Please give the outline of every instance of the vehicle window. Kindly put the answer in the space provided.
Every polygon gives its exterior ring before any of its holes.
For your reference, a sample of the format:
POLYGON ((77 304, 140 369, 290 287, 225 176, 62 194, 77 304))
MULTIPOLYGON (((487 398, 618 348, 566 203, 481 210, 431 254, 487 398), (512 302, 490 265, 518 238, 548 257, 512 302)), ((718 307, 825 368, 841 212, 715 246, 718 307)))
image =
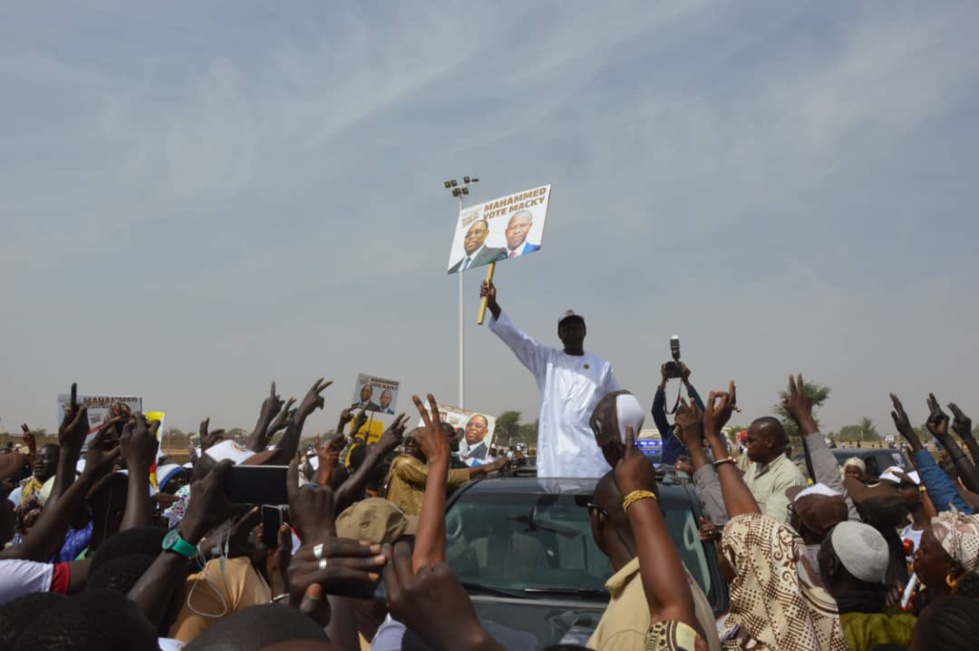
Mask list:
POLYGON ((610 563, 593 541, 585 499, 579 507, 573 495, 553 495, 470 494, 454 504, 447 514, 447 560, 462 582, 512 590, 566 588, 601 590, 611 573, 610 563))
MULTIPOLYGON (((447 515, 447 560, 462 582, 507 590, 604 590, 604 583, 612 574, 611 564, 593 540, 587 506, 590 496, 565 494, 505 494, 469 493, 453 505, 447 515)), ((697 522, 692 511, 665 503, 665 513, 667 522, 682 559, 711 602, 715 602, 709 564, 704 546, 699 539, 697 522)))

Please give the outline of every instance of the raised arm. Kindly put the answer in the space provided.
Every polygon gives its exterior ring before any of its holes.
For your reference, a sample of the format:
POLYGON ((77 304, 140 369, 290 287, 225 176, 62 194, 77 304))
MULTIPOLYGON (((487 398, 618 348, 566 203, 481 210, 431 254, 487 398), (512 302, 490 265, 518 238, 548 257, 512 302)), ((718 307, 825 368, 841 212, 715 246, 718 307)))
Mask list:
MULTIPOLYGON (((935 507, 939 512, 946 511, 953 505, 960 511, 968 513, 972 511, 959 495, 955 486, 951 479, 940 467, 932 456, 923 446, 918 436, 911 425, 910 420, 897 396, 890 394, 894 409, 891 413, 895 426, 899 433, 908 443, 912 449, 913 456, 921 479, 935 507)), ((855 480, 846 480, 845 484, 849 488, 855 480)))
POLYGON ((783 405, 790 416, 797 424, 803 439, 804 452, 813 476, 814 483, 821 483, 845 496, 849 519, 859 521, 859 515, 845 488, 838 463, 826 443, 812 414, 813 402, 805 393, 803 376, 799 373, 797 378, 789 377, 789 393, 783 401, 783 405))
MULTIPOLYGON (((84 442, 87 437, 90 425, 87 413, 87 408, 80 408, 73 402, 66 410, 58 433, 59 457, 54 483, 50 494, 45 503, 47 507, 53 505, 75 481, 77 464, 84 442)), ((28 431, 25 436, 29 435, 33 438, 28 431)), ((75 385, 73 384, 73 396, 75 385)))
POLYGON ((969 450, 973 463, 979 464, 979 444, 972 432, 972 420, 954 403, 949 403, 948 406, 954 417, 951 426, 952 430, 961 438, 969 450))
POLYGON ((150 469, 156 457, 158 441, 143 413, 138 413, 126 424, 120 437, 120 447, 128 472, 128 483, 126 507, 120 530, 146 526, 152 524, 152 507, 149 493, 150 485, 150 469))
POLYGON ((534 339, 522 331, 503 313, 496 299, 496 286, 491 282, 483 281, 481 288, 481 296, 487 297, 487 306, 494 317, 489 322, 489 327, 514 353, 520 362, 537 377, 541 374, 544 348, 534 339))
MULTIPOLYGON (((175 530, 182 540, 196 549, 204 535, 233 515, 234 510, 223 490, 224 475, 233 463, 229 459, 217 464, 205 478, 192 484, 191 495, 185 515, 175 530)), ((173 591, 184 583, 190 568, 189 558, 176 549, 162 551, 129 592, 128 596, 155 627, 159 628, 170 603, 173 591)))
POLYGON ((445 560, 445 514, 446 480, 448 475, 450 454, 449 445, 439 419, 439 410, 433 394, 428 394, 429 413, 418 396, 413 394, 412 399, 422 417, 423 425, 415 434, 415 440, 428 462, 428 471, 412 557, 413 570, 417 572, 420 568, 434 565, 445 560))
MULTIPOLYGON (((721 430, 730 417, 733 404, 736 398, 736 388, 732 380, 728 393, 711 392, 703 420, 703 432, 714 456, 714 464, 720 483, 727 513, 730 518, 746 513, 761 513, 757 502, 744 481, 741 472, 736 466, 734 460, 730 457, 722 439, 721 430)), ((689 411, 689 407, 683 402, 684 411, 689 411)), ((684 419, 690 419, 685 413, 684 419)), ((692 418, 696 423, 696 414, 692 418)))
POLYGON ((617 463, 614 471, 616 483, 624 498, 624 507, 635 537, 643 589, 649 609, 651 625, 661 621, 680 621, 692 627, 704 636, 696 619, 694 601, 679 554, 674 544, 658 501, 653 467, 635 446, 635 435, 632 425, 627 425, 624 455, 617 463))
POLYGON ((25 537, 22 543, 0 552, 0 559, 17 559, 47 561, 60 549, 64 541, 64 537, 72 520, 76 517, 90 489, 106 474, 110 471, 119 455, 118 447, 107 453, 102 451, 99 446, 103 444, 105 432, 101 431, 92 441, 86 456, 85 468, 79 479, 72 484, 55 504, 45 507, 36 523, 25 537))
POLYGON ((318 409, 322 409, 324 405, 324 399, 321 394, 326 388, 332 385, 332 381, 327 381, 323 378, 319 378, 312 386, 304 397, 297 410, 281 438, 274 453, 267 462, 271 464, 287 465, 295 456, 298 450, 299 442, 306 419, 318 409))
POLYGON ((276 394, 276 384, 274 380, 271 384, 270 395, 263 401, 255 428, 246 441, 246 447, 250 450, 257 453, 262 451, 266 448, 268 441, 268 429, 276 415, 280 412, 284 404, 280 397, 276 394))
POLYGON ((717 473, 708 456, 704 447, 701 428, 697 425, 685 431, 681 425, 676 428, 676 434, 682 439, 688 451, 694 470, 692 477, 695 489, 703 505, 704 512, 707 518, 716 525, 723 526, 729 519, 725 506, 723 495, 717 473))
POLYGON ((335 490, 336 511, 341 512, 356 501, 363 493, 367 484, 384 458, 398 447, 402 442, 408 419, 404 413, 399 413, 382 435, 375 446, 369 451, 360 467, 342 484, 335 490))
POLYGON ((662 439, 665 441, 671 434, 671 427, 666 416, 665 409, 666 398, 665 395, 665 388, 667 381, 666 366, 664 363, 661 367, 661 381, 657 388, 651 410, 651 414, 662 439))
POLYGON ((958 472, 964 486, 971 492, 979 492, 979 472, 976 467, 968 458, 949 432, 949 417, 942 409, 934 394, 929 394, 928 403, 930 413, 926 426, 929 431, 941 444, 945 449, 958 472))

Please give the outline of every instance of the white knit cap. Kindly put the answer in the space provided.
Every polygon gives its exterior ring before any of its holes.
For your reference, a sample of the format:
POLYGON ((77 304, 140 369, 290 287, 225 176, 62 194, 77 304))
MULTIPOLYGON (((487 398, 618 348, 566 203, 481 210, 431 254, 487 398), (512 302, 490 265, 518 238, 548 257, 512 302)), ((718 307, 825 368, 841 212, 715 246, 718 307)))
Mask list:
POLYGON ((847 571, 857 579, 870 583, 883 583, 890 559, 887 543, 880 532, 871 526, 860 522, 852 521, 845 521, 836 525, 831 534, 831 542, 837 556, 847 571))

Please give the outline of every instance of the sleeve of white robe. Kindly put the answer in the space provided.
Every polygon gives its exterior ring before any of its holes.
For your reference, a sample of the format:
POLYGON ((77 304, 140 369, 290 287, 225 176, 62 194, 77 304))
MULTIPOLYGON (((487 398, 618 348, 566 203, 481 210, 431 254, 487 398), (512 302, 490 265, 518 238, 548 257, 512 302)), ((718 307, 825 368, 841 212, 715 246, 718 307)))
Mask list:
POLYGON ((505 313, 501 311, 499 319, 490 317, 489 327, 514 353, 520 362, 534 375, 537 382, 538 388, 542 390, 542 385, 545 375, 544 370, 547 347, 541 345, 528 335, 519 329, 505 313))

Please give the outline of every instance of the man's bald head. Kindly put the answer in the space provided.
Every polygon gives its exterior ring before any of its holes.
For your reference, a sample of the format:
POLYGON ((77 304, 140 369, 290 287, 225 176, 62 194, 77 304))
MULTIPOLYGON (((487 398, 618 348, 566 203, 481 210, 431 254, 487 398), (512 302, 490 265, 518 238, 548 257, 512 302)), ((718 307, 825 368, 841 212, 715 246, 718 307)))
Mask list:
POLYGON ((752 422, 747 431, 746 444, 748 457, 751 461, 765 464, 775 459, 785 451, 787 439, 784 429, 780 421, 773 417, 762 417, 752 422))

